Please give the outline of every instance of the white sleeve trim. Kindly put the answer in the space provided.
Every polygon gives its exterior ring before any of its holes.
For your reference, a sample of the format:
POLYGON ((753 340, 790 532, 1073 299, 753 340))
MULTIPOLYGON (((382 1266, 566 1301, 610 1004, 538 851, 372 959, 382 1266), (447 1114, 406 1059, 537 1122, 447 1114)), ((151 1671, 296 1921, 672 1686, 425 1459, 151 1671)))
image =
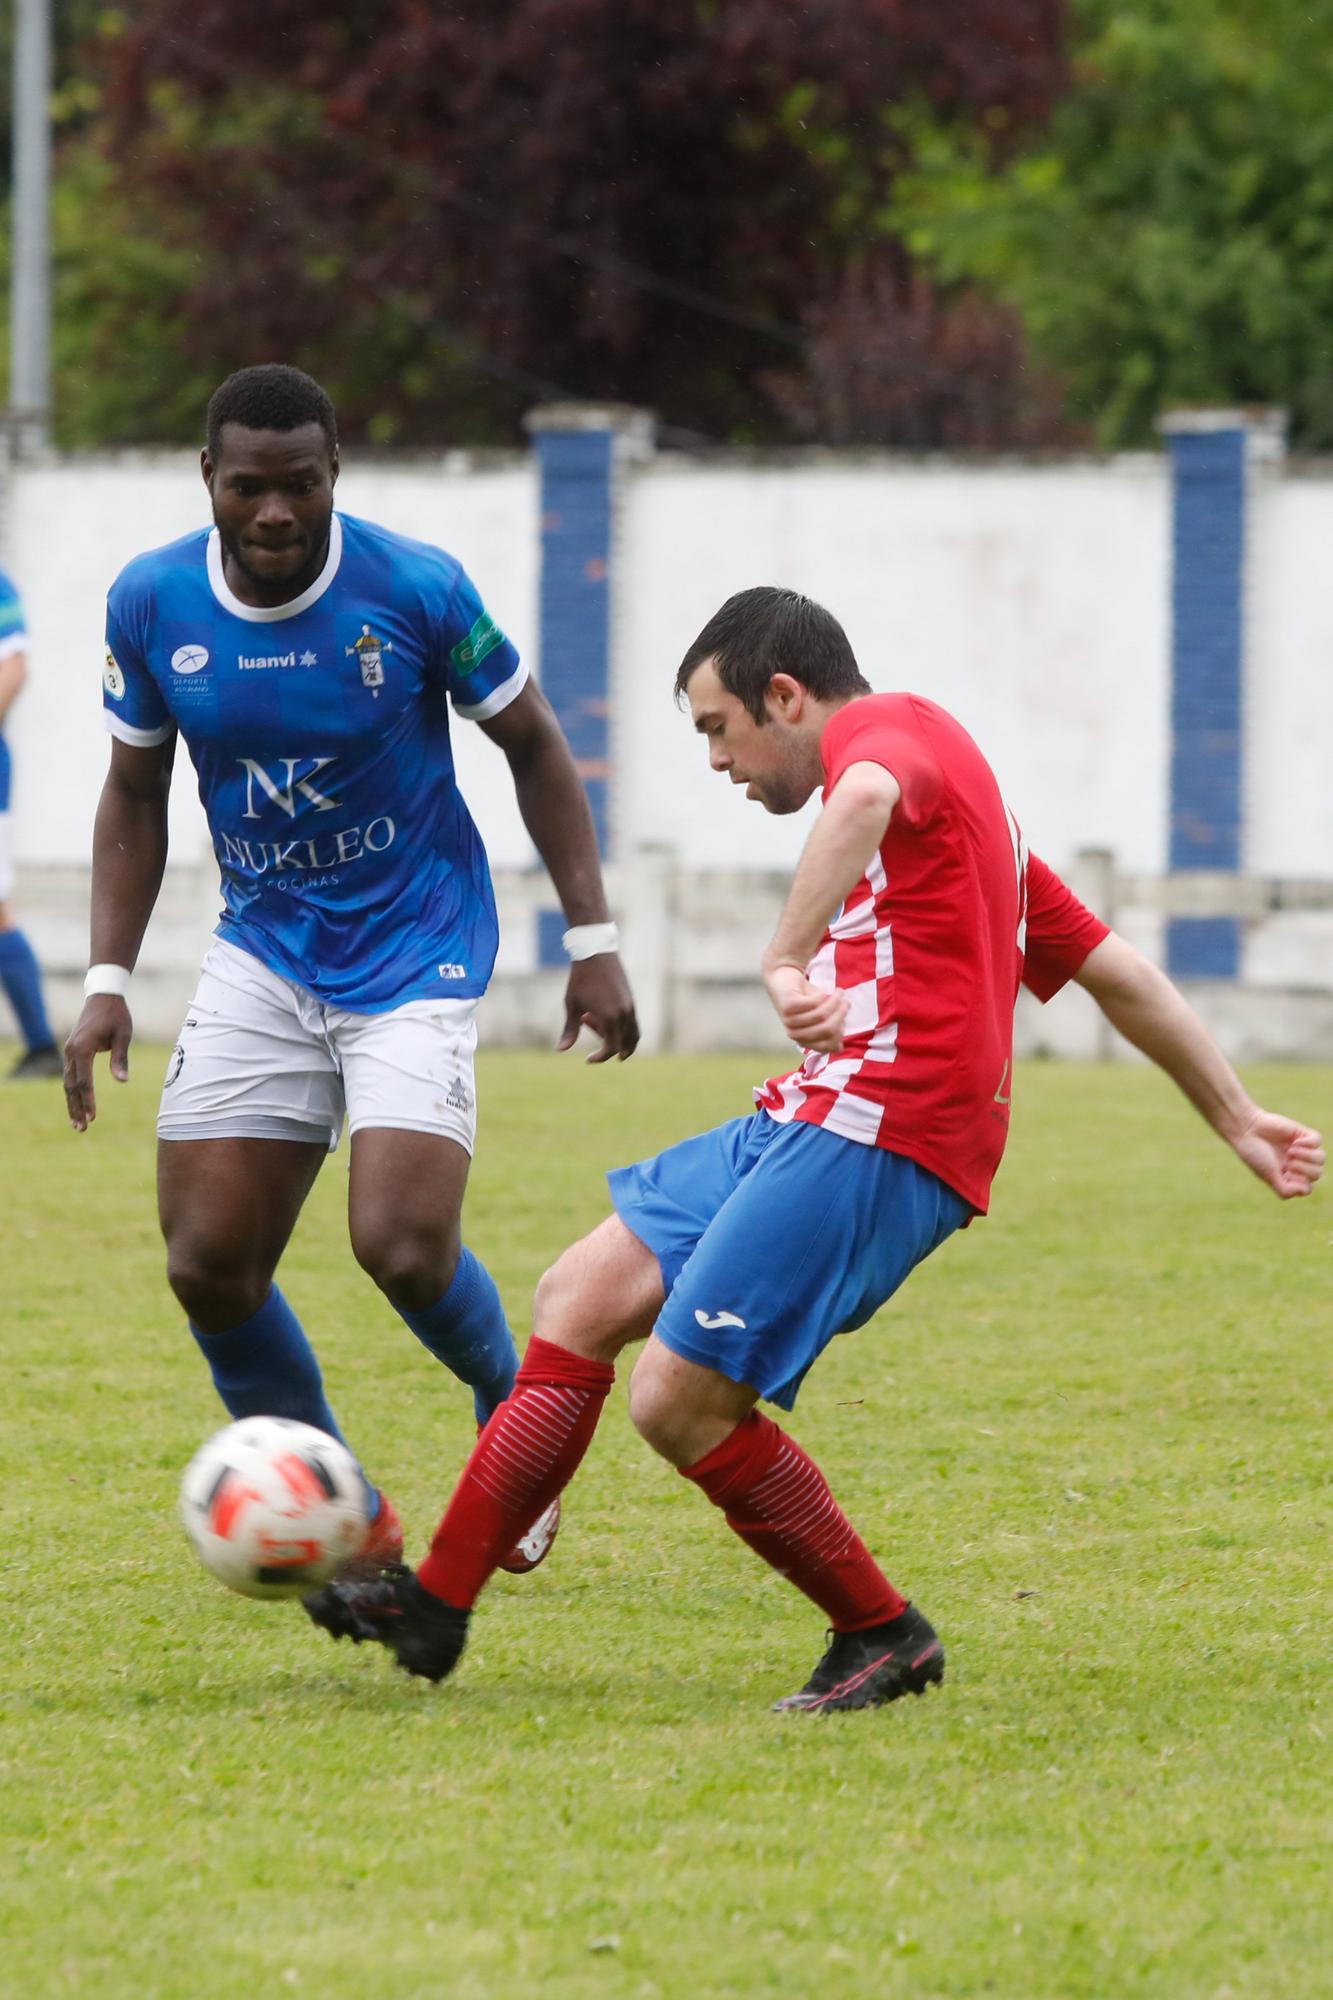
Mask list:
POLYGON ((174 732, 175 723, 169 722, 154 730, 139 728, 128 723, 104 708, 103 713, 105 728, 116 738, 134 747, 154 747, 167 741, 174 732))
POLYGON ((455 713, 465 719, 481 722, 492 718, 510 705, 522 691, 530 678, 526 662, 520 661, 513 674, 479 703, 465 705, 455 700, 453 704, 455 713))
POLYGON ((10 657, 16 653, 27 651, 28 645, 27 633, 23 629, 8 635, 0 641, 0 660, 10 657))

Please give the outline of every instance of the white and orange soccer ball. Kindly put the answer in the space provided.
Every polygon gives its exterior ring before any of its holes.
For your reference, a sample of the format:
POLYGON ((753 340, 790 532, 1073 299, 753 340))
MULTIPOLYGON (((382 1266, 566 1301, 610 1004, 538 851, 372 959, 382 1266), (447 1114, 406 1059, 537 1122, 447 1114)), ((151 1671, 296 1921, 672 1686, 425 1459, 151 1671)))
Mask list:
POLYGON ((363 1547, 368 1528, 368 1496, 359 1468, 346 1446, 312 1426, 279 1417, 257 1416, 236 1421, 207 1440, 185 1470, 180 1493, 180 1513, 187 1534, 205 1567, 229 1588, 254 1599, 297 1597, 320 1586, 363 1547))

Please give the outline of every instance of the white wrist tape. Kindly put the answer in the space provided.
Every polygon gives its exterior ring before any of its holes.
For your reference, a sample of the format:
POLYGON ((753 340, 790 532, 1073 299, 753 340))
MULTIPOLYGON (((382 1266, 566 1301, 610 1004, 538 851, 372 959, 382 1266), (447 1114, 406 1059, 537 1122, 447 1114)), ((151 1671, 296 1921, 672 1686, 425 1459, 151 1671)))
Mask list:
POLYGON ((619 947, 618 927, 613 921, 575 926, 565 931, 562 937, 563 947, 571 961, 579 962, 597 955, 616 952, 619 947))
POLYGON ((85 978, 83 991, 86 998, 104 994, 123 998, 127 997, 131 974, 126 967, 110 963, 101 963, 91 966, 85 978))

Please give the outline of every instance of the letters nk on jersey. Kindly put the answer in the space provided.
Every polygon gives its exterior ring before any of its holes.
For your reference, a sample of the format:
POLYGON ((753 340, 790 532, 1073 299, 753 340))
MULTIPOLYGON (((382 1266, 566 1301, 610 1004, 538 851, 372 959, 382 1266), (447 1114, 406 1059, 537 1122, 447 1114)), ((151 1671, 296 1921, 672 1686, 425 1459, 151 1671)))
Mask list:
POLYGON ((417 998, 476 998, 489 983, 498 937, 493 891, 482 843, 456 784, 448 712, 479 721, 500 713, 521 691, 528 675, 512 645, 491 621, 466 573, 448 554, 349 516, 334 514, 325 569, 300 597, 278 607, 246 606, 226 586, 218 531, 201 531, 138 558, 123 571, 109 593, 103 698, 107 727, 129 745, 152 746, 180 730, 194 765, 221 872, 224 905, 217 933, 324 1000, 360 1012, 378 1012, 417 998))

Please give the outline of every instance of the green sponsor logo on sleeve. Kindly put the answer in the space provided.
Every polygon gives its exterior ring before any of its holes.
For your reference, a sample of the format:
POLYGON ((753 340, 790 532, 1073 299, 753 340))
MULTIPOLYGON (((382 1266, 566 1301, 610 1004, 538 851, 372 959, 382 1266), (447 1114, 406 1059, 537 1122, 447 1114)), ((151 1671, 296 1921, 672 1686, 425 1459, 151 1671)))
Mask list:
POLYGON ((505 636, 487 613, 483 612, 464 639, 452 648, 450 657, 460 676, 467 676, 477 669, 490 653, 505 642, 505 636))

